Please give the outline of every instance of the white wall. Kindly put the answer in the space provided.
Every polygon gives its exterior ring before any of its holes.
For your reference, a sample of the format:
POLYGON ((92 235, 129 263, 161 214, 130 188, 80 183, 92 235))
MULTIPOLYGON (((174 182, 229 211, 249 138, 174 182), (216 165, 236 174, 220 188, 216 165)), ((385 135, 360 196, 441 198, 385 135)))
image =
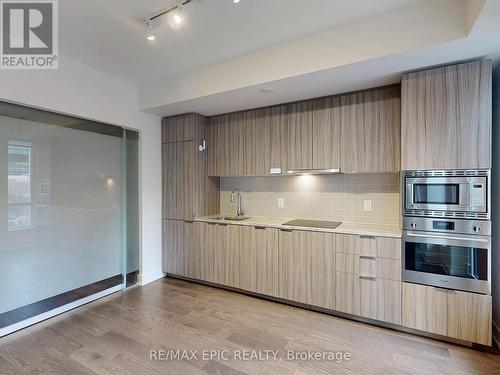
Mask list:
POLYGON ((142 283, 144 284, 163 276, 161 269, 161 122, 159 117, 143 113, 138 110, 137 90, 135 86, 112 76, 86 66, 68 58, 61 57, 58 70, 50 71, 0 71, 0 100, 8 101, 113 124, 140 131, 140 149, 141 243, 141 263, 142 283))
POLYGON ((500 65, 494 69, 493 76, 493 144, 492 193, 492 201, 493 225, 492 232, 493 236, 492 253, 492 281, 493 303, 493 313, 494 335, 500 345, 500 179, 500 96, 500 65))

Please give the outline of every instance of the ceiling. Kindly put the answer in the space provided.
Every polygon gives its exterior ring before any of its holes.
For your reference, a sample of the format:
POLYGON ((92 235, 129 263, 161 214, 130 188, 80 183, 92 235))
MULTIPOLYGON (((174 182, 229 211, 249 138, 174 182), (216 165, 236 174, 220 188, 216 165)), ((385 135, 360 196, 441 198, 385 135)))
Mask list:
POLYGON ((163 24, 154 24, 156 39, 153 43, 147 41, 144 18, 178 3, 174 0, 66 0, 59 2, 61 50, 62 55, 130 82, 136 86, 139 109, 156 115, 167 116, 189 112, 211 115, 374 87, 399 82, 403 72, 458 61, 487 57, 497 60, 500 56, 500 0, 242 0, 236 5, 230 0, 194 0, 185 7, 185 21, 180 29, 174 30, 163 24), (269 87, 275 90, 265 96, 261 90, 269 87))
POLYGON ((417 2, 413 0, 243 0, 236 5, 230 0, 195 0, 184 7, 185 21, 180 29, 173 30, 157 21, 154 25, 156 39, 153 43, 145 41, 145 18, 178 3, 174 0, 65 0, 59 2, 60 22, 60 50, 63 55, 131 82, 138 83, 150 82, 159 78, 195 69, 310 34, 396 9, 417 2))

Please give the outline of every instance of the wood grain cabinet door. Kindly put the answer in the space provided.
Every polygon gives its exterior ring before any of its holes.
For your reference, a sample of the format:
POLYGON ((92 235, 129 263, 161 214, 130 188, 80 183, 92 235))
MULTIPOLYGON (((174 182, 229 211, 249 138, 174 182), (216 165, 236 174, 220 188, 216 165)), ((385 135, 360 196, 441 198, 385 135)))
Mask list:
POLYGON ((408 170, 491 168, 491 60, 471 62, 404 74, 402 81, 402 131, 401 135, 402 149, 402 169, 408 170))
POLYGON ((175 176, 176 192, 176 218, 184 220, 193 220, 194 216, 194 203, 195 195, 194 193, 196 188, 194 185, 194 165, 195 145, 193 141, 189 141, 185 142, 180 142, 176 143, 176 172, 175 176))
POLYGON ((180 142, 185 141, 189 141, 194 140, 195 132, 195 128, 198 121, 200 121, 201 116, 194 114, 186 114, 167 118, 163 119, 162 130, 162 135, 163 143, 180 142))
POLYGON ((194 174, 194 142, 188 141, 186 142, 180 142, 163 144, 163 217, 169 219, 192 220, 194 216, 194 201, 195 197, 194 174))
POLYGON ((329 233, 311 232, 311 247, 307 249, 302 249, 309 255, 311 267, 308 271, 311 275, 310 281, 311 285, 310 289, 311 293, 308 299, 308 303, 312 305, 334 310, 335 308, 335 295, 336 291, 335 286, 335 234, 329 233))
POLYGON ((163 272, 171 274, 177 274, 178 270, 181 266, 181 263, 178 257, 177 251, 178 247, 177 245, 178 241, 178 230, 177 232, 178 221, 174 220, 169 220, 163 219, 163 230, 162 263, 162 268, 163 272))
POLYGON ((342 144, 341 148, 342 158, 342 171, 347 173, 386 172, 398 172, 400 168, 400 92, 399 85, 385 88, 372 90, 341 96, 341 102, 342 144))
POLYGON ((336 272, 336 281, 335 285, 336 289, 335 302, 336 310, 338 311, 356 315, 361 315, 361 308, 360 285, 358 276, 352 273, 336 272))
POLYGON ((215 270, 216 257, 220 250, 219 247, 224 246, 224 245, 219 236, 218 228, 216 224, 204 223, 200 229, 203 240, 201 248, 201 268, 200 266, 202 280, 216 283, 215 270))
POLYGON ((244 133, 243 129, 244 123, 244 116, 243 112, 238 112, 227 114, 211 117, 209 121, 208 132, 208 172, 209 176, 240 176, 244 175, 244 133))
POLYGON ((167 144, 163 144, 162 149, 163 154, 162 159, 162 166, 163 204, 163 218, 176 219, 177 217, 177 185, 176 180, 178 171, 177 160, 177 147, 176 143, 169 143, 167 144))
POLYGON ((311 169, 313 166, 313 121, 312 100, 294 103, 288 105, 286 138, 284 138, 286 153, 286 169, 311 169))
POLYGON ((482 295, 458 291, 454 291, 447 294, 448 313, 447 326, 447 336, 480 344, 491 346, 492 342, 492 297, 488 295, 482 295))
POLYGON ((313 169, 322 169, 341 168, 341 100, 339 96, 337 97, 329 97, 318 99, 313 101, 313 124, 312 128, 313 134, 313 169))
POLYGON ((448 292, 443 289, 408 283, 403 283, 403 308, 402 313, 403 319, 402 324, 407 327, 431 333, 447 336, 448 330, 448 292))
POLYGON ((308 304, 311 293, 311 280, 310 265, 311 257, 307 255, 311 247, 311 238, 310 233, 303 231, 291 231, 279 230, 279 297, 285 299, 302 303, 308 304))
POLYGON ((244 134, 242 141, 244 149, 243 154, 243 175, 248 176, 263 176, 271 174, 271 169, 281 168, 281 154, 280 149, 281 131, 284 127, 286 119, 283 105, 280 107, 270 107, 243 112, 243 125, 242 130, 244 134))
POLYGON ((278 296, 278 230, 271 228, 252 228, 252 248, 255 255, 255 284, 253 287, 253 291, 262 294, 273 296, 278 296))

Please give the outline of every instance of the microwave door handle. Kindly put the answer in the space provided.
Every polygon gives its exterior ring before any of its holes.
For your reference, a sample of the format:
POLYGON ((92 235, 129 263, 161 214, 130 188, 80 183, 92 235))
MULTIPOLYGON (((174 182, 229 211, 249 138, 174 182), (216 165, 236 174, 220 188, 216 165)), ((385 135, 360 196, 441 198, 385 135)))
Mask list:
POLYGON ((441 236, 426 235, 411 233, 407 233, 407 236, 410 237, 430 238, 439 239, 452 240, 456 240, 472 242, 482 242, 486 243, 489 241, 485 239, 473 239, 461 237, 441 236))

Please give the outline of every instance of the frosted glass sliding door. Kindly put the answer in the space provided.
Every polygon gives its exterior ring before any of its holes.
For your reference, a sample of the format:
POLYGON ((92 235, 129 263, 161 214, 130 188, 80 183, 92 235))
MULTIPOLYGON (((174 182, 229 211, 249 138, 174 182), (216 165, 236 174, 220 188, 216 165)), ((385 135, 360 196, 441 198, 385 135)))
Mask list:
MULTIPOLYGON (((0 274, 0 328, 39 312, 43 312, 75 300, 92 292, 123 283, 128 258, 135 259, 124 252, 126 244, 126 208, 124 204, 126 195, 125 175, 126 171, 125 157, 126 153, 124 132, 119 128, 95 123, 2 103, 0 107, 0 187, 0 263, 2 270, 0 274)), ((130 193, 133 200, 135 195, 130 193)))

